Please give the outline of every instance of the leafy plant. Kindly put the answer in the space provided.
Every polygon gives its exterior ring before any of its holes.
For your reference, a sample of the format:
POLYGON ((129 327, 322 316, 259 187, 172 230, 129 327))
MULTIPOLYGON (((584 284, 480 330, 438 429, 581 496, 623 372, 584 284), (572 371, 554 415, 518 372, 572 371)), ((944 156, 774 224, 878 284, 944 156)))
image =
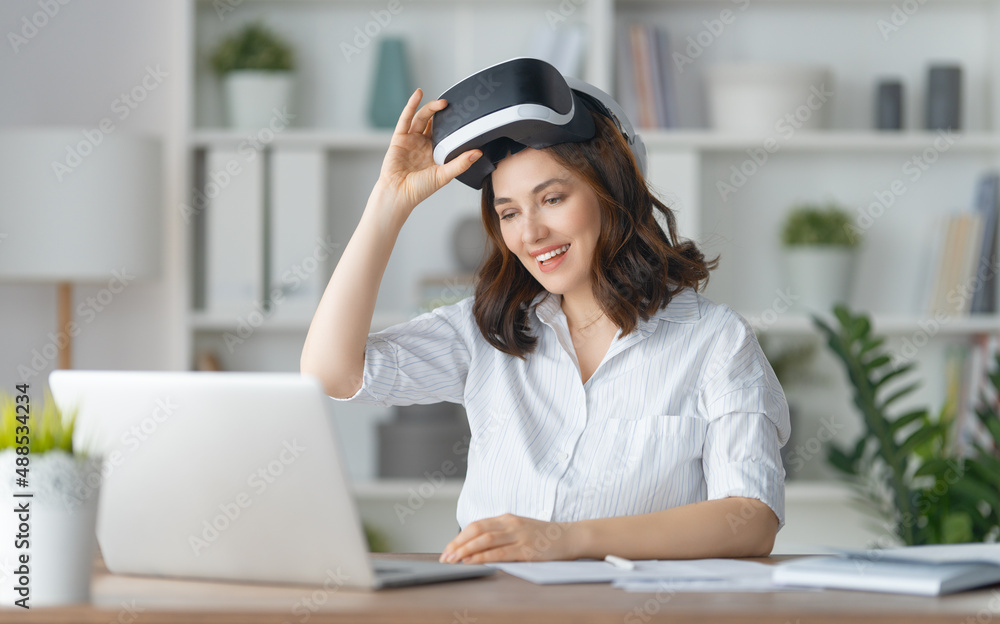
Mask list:
POLYGON ((777 341, 770 335, 762 332, 758 337, 758 342, 781 385, 786 387, 797 380, 810 380, 809 368, 818 351, 819 343, 811 339, 807 341, 800 341, 779 347, 777 341))
MULTIPOLYGON (((43 404, 40 410, 29 408, 27 420, 28 434, 28 449, 31 454, 42 453, 53 450, 62 450, 70 454, 74 453, 72 438, 77 414, 75 408, 66 419, 56 404, 49 390, 46 389, 43 404)), ((0 451, 18 446, 16 438, 25 436, 23 432, 18 434, 17 427, 25 425, 19 418, 24 419, 24 412, 17 412, 18 404, 12 396, 5 392, 0 397, 0 451)))
POLYGON ((253 22, 221 41, 211 55, 210 62, 215 72, 221 76, 235 70, 251 70, 284 71, 294 69, 294 55, 291 46, 261 22, 253 22))
POLYGON ((850 213, 835 204, 831 203, 824 207, 812 204, 799 204, 793 207, 785 221, 782 232, 782 239, 785 246, 820 245, 854 247, 860 243, 860 237, 853 226, 850 213))
MULTIPOLYGON (((885 338, 872 335, 870 321, 865 314, 852 315, 843 305, 833 309, 840 326, 835 330, 814 315, 813 320, 826 337, 830 347, 843 362, 854 389, 854 402, 862 417, 865 430, 853 449, 846 450, 831 444, 827 459, 830 464, 844 474, 864 498, 892 522, 895 535, 906 545, 987 541, 1000 535, 1000 459, 993 450, 974 442, 967 454, 958 455, 950 437, 954 434, 948 405, 934 418, 925 407, 893 415, 895 405, 919 387, 919 381, 897 386, 915 367, 914 362, 896 367, 884 347, 885 338), (894 379, 896 388, 889 388, 894 379)), ((996 447, 1000 449, 1000 417, 995 406, 982 395, 976 416, 990 434, 996 447)), ((991 384, 1000 392, 1000 359, 999 355, 989 376, 991 384)))
POLYGON ((363 527, 370 552, 390 552, 389 541, 385 534, 380 530, 366 522, 363 522, 363 527))

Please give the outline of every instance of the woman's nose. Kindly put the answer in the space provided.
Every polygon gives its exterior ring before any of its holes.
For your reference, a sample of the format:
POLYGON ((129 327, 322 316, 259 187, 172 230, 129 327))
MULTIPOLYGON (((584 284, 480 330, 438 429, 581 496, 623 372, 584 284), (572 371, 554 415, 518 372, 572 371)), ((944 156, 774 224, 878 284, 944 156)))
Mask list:
POLYGON ((523 227, 522 236, 522 241, 527 244, 533 243, 547 236, 547 228, 542 219, 538 216, 537 212, 531 211, 525 213, 522 223, 523 227))

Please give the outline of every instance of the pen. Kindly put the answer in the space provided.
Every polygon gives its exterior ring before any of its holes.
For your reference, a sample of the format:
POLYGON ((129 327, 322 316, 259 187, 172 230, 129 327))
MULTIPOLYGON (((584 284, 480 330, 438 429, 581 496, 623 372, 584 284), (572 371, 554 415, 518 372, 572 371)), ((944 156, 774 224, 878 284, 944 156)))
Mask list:
POLYGON ((613 565, 618 568, 628 570, 635 570, 635 564, 633 561, 610 554, 605 557, 605 561, 613 565))

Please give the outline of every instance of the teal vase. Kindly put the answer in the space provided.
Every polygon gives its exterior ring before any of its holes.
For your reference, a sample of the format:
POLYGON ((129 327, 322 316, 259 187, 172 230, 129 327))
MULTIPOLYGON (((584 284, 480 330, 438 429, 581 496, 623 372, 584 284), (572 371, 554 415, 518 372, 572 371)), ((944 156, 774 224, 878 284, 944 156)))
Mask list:
POLYGON ((383 36, 380 42, 369 108, 370 123, 377 128, 394 128, 403 109, 415 89, 413 85, 404 40, 398 37, 383 36))

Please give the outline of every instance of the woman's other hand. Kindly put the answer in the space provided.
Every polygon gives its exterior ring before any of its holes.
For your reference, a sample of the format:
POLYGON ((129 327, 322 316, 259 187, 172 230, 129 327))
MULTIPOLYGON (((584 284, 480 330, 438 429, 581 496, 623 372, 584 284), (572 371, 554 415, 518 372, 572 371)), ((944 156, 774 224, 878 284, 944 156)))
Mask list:
POLYGON ((433 161, 432 132, 432 115, 446 107, 447 102, 442 99, 432 101, 417 110, 422 97, 422 90, 418 88, 411 96, 401 114, 393 133, 390 144, 383 162, 378 182, 386 200, 391 201, 396 210, 402 210, 404 217, 408 216, 414 207, 471 166, 482 153, 479 149, 469 150, 444 165, 438 165, 433 161))
POLYGON ((488 562, 519 561, 570 560, 579 558, 574 523, 550 522, 509 514, 502 515, 469 523, 445 548, 440 558, 442 562, 482 564, 488 562))

